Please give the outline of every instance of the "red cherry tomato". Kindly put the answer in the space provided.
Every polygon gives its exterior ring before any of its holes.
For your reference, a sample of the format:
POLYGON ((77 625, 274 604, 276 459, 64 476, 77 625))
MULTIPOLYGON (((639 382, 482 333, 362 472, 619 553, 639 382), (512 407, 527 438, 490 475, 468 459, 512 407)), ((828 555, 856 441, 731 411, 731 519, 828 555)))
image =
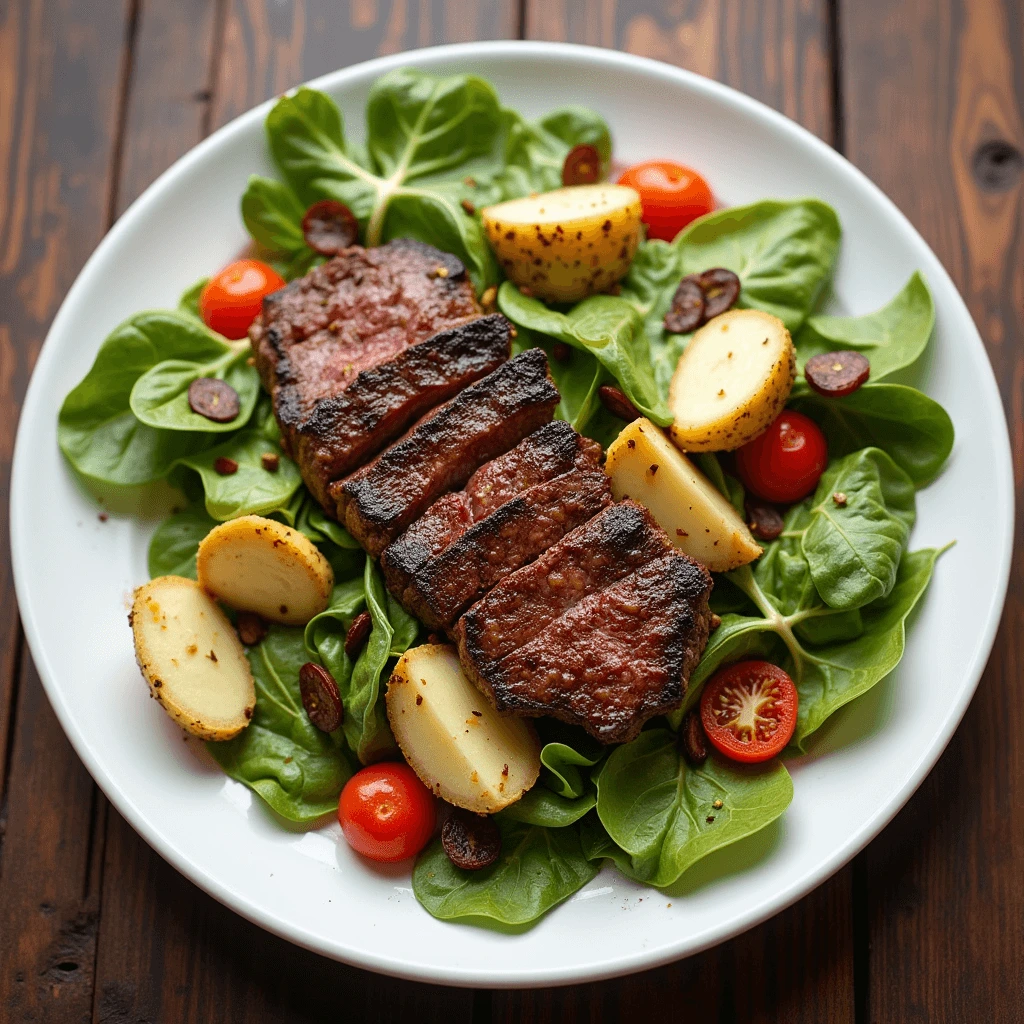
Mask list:
POLYGON ((820 428, 807 416, 791 410, 785 410, 764 433, 736 451, 736 469, 741 480, 746 488, 765 500, 781 503, 792 503, 803 498, 814 490, 827 464, 828 456, 826 440, 820 428))
POLYGON ((261 310, 263 297, 284 287, 285 280, 265 263, 252 259, 242 259, 230 264, 211 278, 200 294, 199 307, 201 318, 211 329, 230 339, 240 339, 245 337, 251 324, 261 310))
POLYGON ((714 200, 708 183, 696 172, 675 162, 663 160, 653 160, 637 164, 627 169, 619 179, 619 184, 633 188, 639 193, 642 205, 642 220, 647 225, 649 238, 672 241, 681 229, 697 218, 714 210, 714 200))
POLYGON ((433 832, 435 824, 435 809, 433 797, 409 765, 399 762, 385 762, 365 767, 355 774, 344 787, 339 801, 338 816, 345 839, 355 851, 372 860, 384 862, 397 862, 413 856, 424 847, 433 832))
POLYGON ((798 691, 789 676, 780 668, 765 661, 744 661, 719 671, 706 683, 701 696, 700 708, 701 720, 708 738, 718 751, 730 759, 746 763, 761 762, 775 756, 786 747, 795 729, 798 706, 798 691))

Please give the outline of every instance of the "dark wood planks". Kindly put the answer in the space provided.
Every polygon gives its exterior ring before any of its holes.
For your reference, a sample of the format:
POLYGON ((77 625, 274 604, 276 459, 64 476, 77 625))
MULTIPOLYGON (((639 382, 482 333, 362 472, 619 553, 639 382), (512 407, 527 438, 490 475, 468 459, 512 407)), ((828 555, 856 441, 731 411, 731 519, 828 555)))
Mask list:
POLYGON ((35 357, 58 304, 107 226, 130 6, 126 0, 97 5, 86 0, 13 0, 0 8, 0 285, 0 416, 5 425, 0 442, 0 540, 4 554, 0 578, 0 604, 3 610, 0 644, 0 732, 5 758, 0 764, 0 1020, 61 1022, 88 1019, 91 1007, 97 896, 94 817, 98 810, 94 785, 62 733, 21 643, 8 559, 8 479, 18 409, 35 357))
MULTIPOLYGON (((1024 248, 1022 238, 1024 56, 1024 9, 1018 0, 913 0, 897 5, 875 0, 841 7, 843 109, 849 157, 892 196, 937 252, 961 288, 988 348, 1011 424, 1018 492, 1024 479, 1024 335, 1019 314, 1024 298, 1024 248)), ((1024 635, 1024 564, 1018 508, 1017 548, 1006 609, 992 658, 968 713, 941 761, 900 816, 868 849, 870 947, 867 1020, 1020 1021, 1024 996, 1024 741, 1020 728, 1024 635)))

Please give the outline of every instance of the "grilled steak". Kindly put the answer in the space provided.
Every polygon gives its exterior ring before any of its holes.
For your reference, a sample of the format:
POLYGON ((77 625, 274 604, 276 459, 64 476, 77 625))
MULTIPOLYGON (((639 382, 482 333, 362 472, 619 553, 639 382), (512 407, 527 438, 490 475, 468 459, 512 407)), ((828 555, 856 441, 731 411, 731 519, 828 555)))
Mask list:
POLYGON ((511 324, 499 313, 464 323, 411 346, 389 360, 361 371, 342 393, 321 400, 295 434, 293 447, 305 482, 321 504, 329 507, 329 483, 354 471, 401 434, 418 418, 502 364, 510 356, 511 324))
POLYGON ((294 432, 320 400, 341 393, 364 371, 392 358, 409 346, 478 315, 480 311, 461 261, 426 244, 405 238, 372 249, 353 247, 264 299, 262 312, 249 332, 262 381, 272 397, 285 442, 291 452, 294 432))
POLYGON ((509 450, 528 434, 551 419, 560 395, 550 379, 546 357, 542 349, 530 349, 509 361, 418 422, 407 434, 354 474, 330 485, 330 496, 336 503, 338 517, 366 550, 376 556, 444 492, 463 485, 475 469, 488 460, 509 450))
MULTIPOLYGON (((401 591, 394 588, 397 574, 389 571, 389 547, 382 560, 389 585, 405 606, 431 629, 448 629, 469 605, 486 594, 497 582, 538 556, 563 536, 598 513, 611 502, 610 483, 601 466, 601 446, 578 436, 578 449, 572 469, 529 487, 469 526, 442 551, 430 558, 412 574, 401 591)), ((531 445, 532 435, 515 450, 531 445)), ((473 504, 467 489, 466 506, 473 504)))
POLYGON ((562 539, 531 564, 506 577, 457 622, 455 633, 464 670, 500 712, 531 716, 549 715, 579 725, 602 742, 624 742, 636 737, 646 719, 681 705, 689 675, 701 656, 709 634, 711 577, 703 567, 676 550, 645 509, 629 500, 610 507, 562 539))

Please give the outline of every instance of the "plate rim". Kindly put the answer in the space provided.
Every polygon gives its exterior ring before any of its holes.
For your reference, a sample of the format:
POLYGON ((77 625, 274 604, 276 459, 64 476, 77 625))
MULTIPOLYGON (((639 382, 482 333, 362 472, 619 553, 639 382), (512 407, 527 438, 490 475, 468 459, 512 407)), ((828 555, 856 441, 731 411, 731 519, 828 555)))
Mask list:
POLYGON ((1014 525, 1014 497, 1011 447, 1004 408, 988 354, 962 296, 942 263, 910 221, 866 175, 817 136, 771 107, 726 85, 673 65, 619 51, 568 43, 500 40, 449 44, 379 57, 339 69, 304 83, 315 88, 333 88, 351 78, 381 74, 396 67, 430 65, 489 54, 552 59, 569 56, 610 67, 664 76, 771 125, 772 129, 808 144, 841 176, 862 189, 909 233, 934 262, 929 272, 933 287, 948 294, 975 330, 965 343, 977 345, 984 355, 983 387, 1002 412, 1003 431, 994 441, 993 459, 997 482, 1005 488, 1004 530, 996 545, 996 581, 985 624, 966 674, 968 683, 901 786, 859 829, 811 871, 693 943, 692 938, 590 964, 586 969, 553 967, 483 971, 451 965, 443 969, 428 963, 388 959, 343 942, 329 950, 309 940, 303 931, 274 914, 255 909, 242 894, 220 879, 208 875, 149 824, 144 813, 102 768, 62 699, 33 615, 25 615, 31 566, 26 564, 20 539, 29 526, 19 512, 19 496, 30 483, 31 468, 23 429, 39 402, 44 370, 57 355, 52 336, 63 331, 66 311, 82 289, 90 267, 119 243, 172 179, 184 174, 209 151, 264 117, 276 99, 269 99, 236 117, 180 157, 137 198, 108 231, 79 272, 53 320, 32 373, 22 407, 12 461, 9 507, 12 566, 15 590, 24 633, 49 702, 73 748, 107 798, 146 842, 188 880, 244 918, 302 948, 372 971, 406 979, 453 986, 519 988, 575 984, 606 979, 652 969, 708 949, 767 920, 819 886, 867 845, 902 809, 937 762, 967 710, 989 658, 1002 617, 1011 566, 1014 525))

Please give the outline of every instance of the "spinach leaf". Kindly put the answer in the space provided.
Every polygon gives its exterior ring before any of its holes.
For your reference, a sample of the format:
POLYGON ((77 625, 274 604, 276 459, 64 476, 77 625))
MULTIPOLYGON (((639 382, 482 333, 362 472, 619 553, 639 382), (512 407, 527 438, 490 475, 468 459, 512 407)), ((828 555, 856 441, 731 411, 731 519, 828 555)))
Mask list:
POLYGON ((199 298, 210 278, 203 277, 183 292, 179 300, 177 311, 181 314, 191 316, 202 322, 199 310, 199 298))
POLYGON ((545 786, 537 785, 523 795, 518 801, 501 811, 496 817, 500 820, 511 820, 551 828, 561 828, 574 824, 591 810, 596 804, 596 792, 590 791, 576 798, 568 798, 554 793, 545 786))
POLYGON ((86 480, 118 486, 133 486, 151 483, 165 476, 179 457, 199 452, 214 443, 216 438, 205 432, 159 430, 140 422, 131 410, 130 397, 137 380, 150 369, 167 359, 188 358, 219 344, 211 333, 186 314, 167 311, 153 311, 136 314, 117 327, 103 343, 87 376, 66 396, 58 417, 58 443, 69 464, 86 480))
POLYGON ((649 348, 639 317, 630 303, 619 297, 604 295, 593 296, 580 302, 566 314, 549 309, 537 299, 525 296, 510 282, 504 282, 499 291, 499 305, 503 313, 517 325, 564 342, 572 347, 591 354, 616 378, 631 401, 642 413, 660 425, 671 423, 671 415, 659 393, 651 370, 649 348))
POLYGON ((261 257, 272 264, 285 279, 290 280, 303 275, 325 259, 306 245, 302 229, 302 221, 306 210, 290 187, 275 180, 252 175, 240 202, 243 220, 250 234, 259 247, 261 257))
POLYGON ((589 770, 599 763, 609 750, 580 729, 554 719, 542 718, 537 721, 537 727, 542 743, 540 758, 543 766, 542 784, 554 793, 569 799, 579 798, 587 791, 589 770))
POLYGON ((201 505, 196 505, 174 514, 160 523, 151 539, 148 551, 148 570, 151 578, 167 575, 181 576, 196 579, 196 554, 200 542, 216 524, 201 505))
POLYGON ((720 848, 752 834, 774 821, 792 801, 792 779, 778 760, 756 767, 739 766, 712 754, 699 769, 688 766, 680 751, 675 733, 661 728, 643 732, 637 739, 614 749, 597 777, 598 795, 597 812, 612 841, 629 855, 628 875, 658 887, 672 884, 694 863, 720 848), (718 800, 723 802, 719 809, 712 805, 718 800))
POLYGON ((229 742, 209 742, 206 747, 228 775, 252 788, 274 811, 293 822, 308 823, 336 810, 339 793, 353 770, 335 740, 313 727, 302 707, 297 673, 307 658, 301 629, 274 625, 262 643, 248 651, 256 687, 257 698, 252 720, 245 730, 229 742))
POLYGON ((941 471, 953 447, 954 431, 952 421, 940 404, 916 389, 902 385, 887 383, 876 384, 868 383, 845 398, 824 398, 804 386, 795 389, 788 405, 814 419, 825 433, 831 458, 845 455, 869 445, 882 449, 921 488, 941 471))
POLYGON ((257 430, 249 429, 237 432, 215 448, 180 458, 177 464, 199 474, 204 489, 206 510, 215 519, 223 521, 250 514, 266 515, 276 513, 291 525, 294 521, 293 497, 302 483, 297 466, 281 452, 278 447, 257 430), (214 468, 219 458, 226 458, 238 463, 237 472, 223 476, 214 468), (271 472, 263 467, 261 459, 264 454, 276 455, 279 459, 277 472, 271 472))
POLYGON ((819 315, 810 317, 794 337, 801 373, 806 360, 815 355, 845 349, 854 349, 863 353, 870 361, 870 379, 876 383, 897 371, 913 364, 923 352, 931 335, 935 319, 934 306, 930 292, 921 274, 916 271, 901 291, 884 307, 870 314, 857 317, 846 317, 819 315))
POLYGON ((417 859, 412 878, 413 889, 417 899, 433 917, 445 920, 472 918, 491 919, 507 925, 522 925, 535 920, 578 890, 597 874, 598 867, 587 859, 582 850, 578 824, 550 829, 518 822, 498 816, 497 820, 502 833, 502 851, 495 865, 478 871, 465 871, 454 866, 444 852, 439 840, 434 840, 417 859))
POLYGON ((700 469, 711 481, 719 492, 729 500, 730 504, 745 518, 745 491, 741 482, 734 477, 725 473, 717 456, 713 451, 705 453, 696 453, 690 456, 697 464, 700 469))

